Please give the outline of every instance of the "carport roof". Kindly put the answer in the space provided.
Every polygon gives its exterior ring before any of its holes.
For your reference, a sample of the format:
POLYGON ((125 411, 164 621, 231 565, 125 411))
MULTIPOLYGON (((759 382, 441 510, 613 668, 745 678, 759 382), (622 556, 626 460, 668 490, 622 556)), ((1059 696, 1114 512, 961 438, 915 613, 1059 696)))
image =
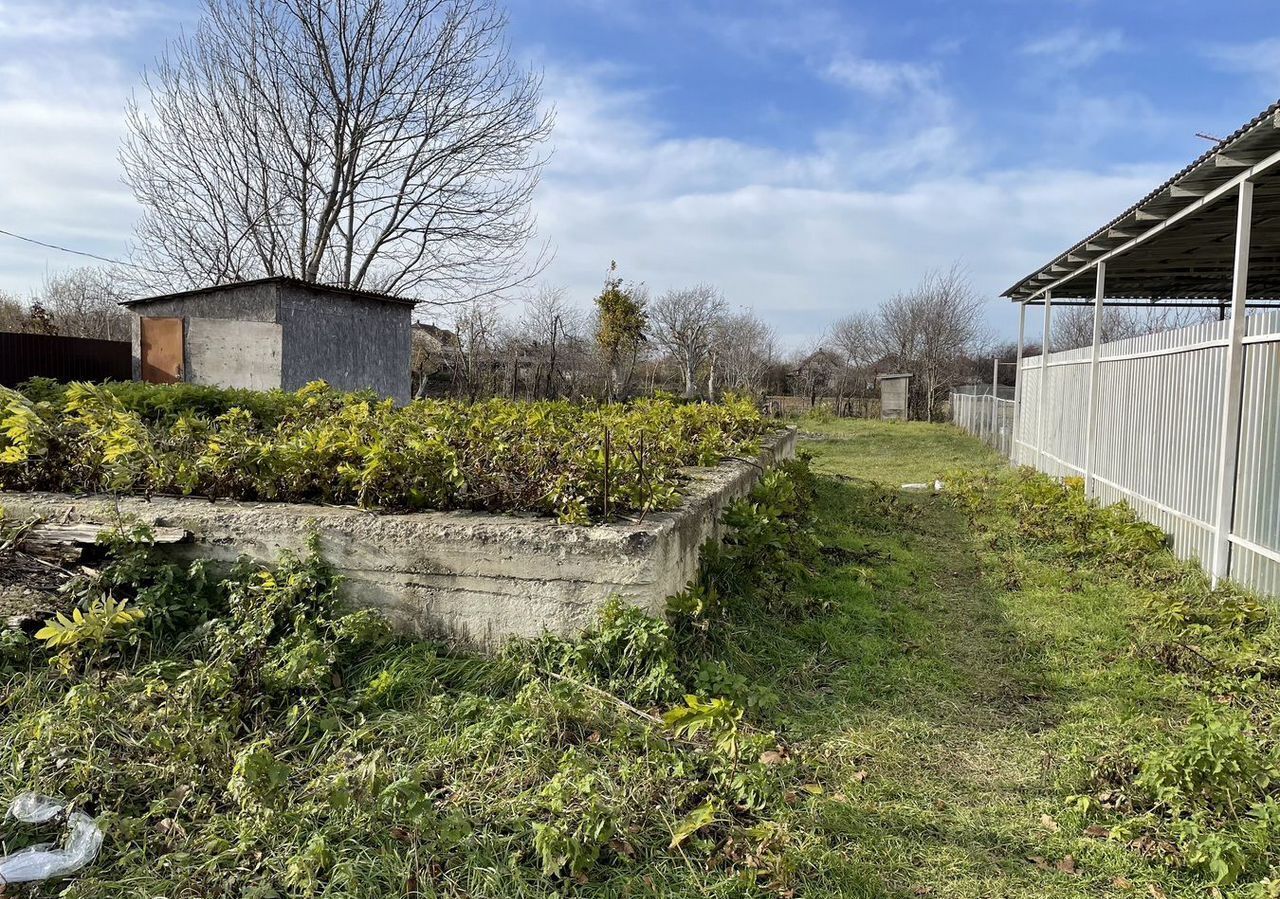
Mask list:
POLYGON ((1004 292, 1011 300, 1040 306, 1049 292, 1053 300, 1094 299, 1096 264, 1106 262, 1106 302, 1178 300, 1222 301, 1231 294, 1236 225, 1237 187, 1246 179, 1254 182, 1252 233, 1247 299, 1252 302, 1280 300, 1280 104, 1279 100, 1120 215, 1004 292))

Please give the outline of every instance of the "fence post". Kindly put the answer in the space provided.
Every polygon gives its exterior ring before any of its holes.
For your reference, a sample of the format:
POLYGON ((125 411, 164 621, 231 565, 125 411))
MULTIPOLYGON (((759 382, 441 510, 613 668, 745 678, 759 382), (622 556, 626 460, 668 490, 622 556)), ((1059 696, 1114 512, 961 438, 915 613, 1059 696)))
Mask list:
POLYGON ((1231 322, 1224 381, 1223 411, 1219 447, 1219 464, 1212 577, 1215 586, 1230 573, 1230 540, 1234 507, 1241 414, 1243 395, 1245 317, 1249 264, 1253 197, 1253 182, 1245 180, 1239 185, 1235 253, 1232 277, 1231 322))
POLYGON ((1047 470, 1047 458, 1045 450, 1045 424, 1047 408, 1048 363, 1051 328, 1052 297, 1050 292, 1046 290, 1043 308, 1043 331, 1041 351, 1041 363, 1037 423, 1037 450, 1040 460, 1041 471, 1047 470))
POLYGON ((1097 263, 1091 358, 1089 372, 1089 392, 1087 402, 1087 423, 1085 439, 1084 469, 1085 495, 1091 497, 1094 493, 1094 484, 1093 471, 1099 396, 1100 372, 1100 356, 1106 275, 1106 262, 1101 261, 1097 263))
POLYGON ((998 357, 993 357, 993 371, 990 420, 991 426, 991 444, 998 452, 999 448, 999 427, 998 390, 999 362, 998 357))
POLYGON ((1021 427, 1022 368, 1025 337, 1026 312, 1027 306, 1023 301, 1019 306, 1019 321, 1017 351, 1015 370, 1015 388, 1013 418, 1010 451, 1010 461, 1017 459, 1021 427))

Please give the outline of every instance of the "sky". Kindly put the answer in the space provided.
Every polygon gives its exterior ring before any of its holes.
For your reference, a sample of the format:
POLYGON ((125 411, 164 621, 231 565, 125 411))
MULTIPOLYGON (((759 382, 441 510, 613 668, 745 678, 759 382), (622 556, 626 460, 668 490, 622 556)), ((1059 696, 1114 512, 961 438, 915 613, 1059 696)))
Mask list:
MULTIPOLYGON (((992 337, 1015 336, 1017 312, 999 293, 1137 200, 1209 146, 1196 132, 1225 136, 1280 96, 1280 23, 1271 0, 1141 0, 805 0, 508 0, 511 53, 543 73, 545 99, 557 111, 549 159, 534 202, 541 237, 555 253, 542 279, 587 306, 614 259, 626 279, 645 282, 655 292, 705 281, 719 286, 732 306, 753 309, 791 347, 816 342, 830 322, 913 286, 930 269, 961 263, 984 298, 992 337)), ((0 0, 0 229, 111 258, 125 257, 138 210, 117 163, 125 101, 166 42, 199 20, 199 0, 0 0)), ((0 236, 0 289, 28 296, 49 273, 88 261, 0 236)))

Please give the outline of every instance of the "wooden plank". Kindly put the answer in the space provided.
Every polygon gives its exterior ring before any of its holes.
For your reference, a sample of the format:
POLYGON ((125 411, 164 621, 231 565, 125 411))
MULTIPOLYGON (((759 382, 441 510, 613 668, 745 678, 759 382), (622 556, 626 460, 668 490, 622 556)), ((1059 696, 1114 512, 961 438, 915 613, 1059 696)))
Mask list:
MULTIPOLYGON (((38 524, 22 537, 21 544, 25 548, 35 545, 92 545, 96 543, 100 534, 115 530, 115 528, 97 524, 72 524, 68 525, 48 524, 38 524)), ((154 544, 175 544, 185 542, 191 538, 190 532, 180 528, 154 527, 154 544)))

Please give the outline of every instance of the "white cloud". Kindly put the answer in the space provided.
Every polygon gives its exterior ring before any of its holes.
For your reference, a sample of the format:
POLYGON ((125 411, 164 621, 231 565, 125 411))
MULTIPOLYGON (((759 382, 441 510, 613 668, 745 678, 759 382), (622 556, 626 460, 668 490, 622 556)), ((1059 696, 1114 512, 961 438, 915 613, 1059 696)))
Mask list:
MULTIPOLYGON (((0 66, 0 121, 4 122, 6 138, 0 141, 0 171, 5 172, 5 187, 0 192, 0 227, 40 239, 112 256, 123 253, 137 207, 121 181, 115 154, 123 128, 123 105, 129 84, 114 61, 85 53, 61 63, 47 59, 39 63, 11 60, 0 66)), ((77 258, 0 237, 0 288, 22 292, 38 284, 45 271, 78 264, 77 258)))
POLYGON ((732 303, 751 306, 793 344, 820 332, 831 319, 854 309, 872 307, 893 292, 912 285, 926 269, 963 259, 979 288, 993 297, 990 320, 1007 334, 1017 318, 1011 306, 994 295, 1132 202, 1167 173, 1165 166, 1095 172, 1036 168, 984 173, 971 164, 975 154, 959 130, 949 126, 886 142, 837 131, 815 137, 813 150, 793 154, 734 141, 666 137, 635 95, 614 94, 587 79, 552 76, 547 83, 560 108, 555 153, 536 201, 543 233, 554 241, 559 252, 546 277, 586 304, 598 288, 610 259, 618 259, 623 274, 659 289, 707 279, 721 285, 732 303))
POLYGON ((1270 87, 1280 80, 1280 37, 1273 37, 1250 42, 1231 44, 1220 44, 1210 47, 1205 54, 1210 62, 1223 71, 1255 77, 1263 81, 1270 87))
POLYGON ((20 41, 33 40, 59 42, 98 40, 126 36, 134 33, 145 23, 165 15, 164 8, 155 3, 143 2, 120 4, 89 2, 59 2, 55 0, 40 0, 36 2, 14 2, 10 0, 0 0, 0 40, 20 41))
MULTIPOLYGON (((800 151, 733 139, 671 135, 648 93, 610 87, 609 73, 549 70, 546 91, 559 108, 552 158, 535 202, 542 234, 554 242, 558 255, 545 277, 569 288, 584 306, 598 289, 610 259, 618 259, 624 274, 660 289, 706 279, 721 285, 733 303, 753 307, 793 344, 820 332, 829 320, 852 309, 869 307, 916 281, 925 269, 963 259, 980 289, 993 295, 1134 200, 1167 173, 1166 167, 1096 172, 1032 168, 992 173, 981 168, 983 144, 950 115, 926 116, 932 99, 906 101, 891 133, 861 131, 834 120, 800 151)), ((115 153, 123 130, 122 107, 137 74, 97 48, 86 46, 64 55, 61 65, 10 56, 0 67, 0 121, 6 122, 0 162, 7 179, 0 197, 0 227, 109 256, 122 255, 138 209, 121 181, 115 153)), ((0 238, 0 288, 25 292, 49 269, 77 264, 77 259, 0 238)), ((873 83, 928 96, 932 86, 900 72, 873 83)), ((991 319, 1007 333, 1015 317, 1007 304, 993 301, 991 319)))
POLYGON ((1022 53, 1032 56, 1041 57, 1047 62, 1061 69, 1074 69, 1088 67, 1105 55, 1122 51, 1128 46, 1122 33, 1117 29, 1087 30, 1080 28, 1067 28, 1030 42, 1023 46, 1022 53))
POLYGON ((890 99, 904 95, 914 95, 936 92, 937 71, 930 67, 907 62, 874 60, 843 53, 831 61, 825 73, 832 81, 858 90, 880 99, 890 99))

